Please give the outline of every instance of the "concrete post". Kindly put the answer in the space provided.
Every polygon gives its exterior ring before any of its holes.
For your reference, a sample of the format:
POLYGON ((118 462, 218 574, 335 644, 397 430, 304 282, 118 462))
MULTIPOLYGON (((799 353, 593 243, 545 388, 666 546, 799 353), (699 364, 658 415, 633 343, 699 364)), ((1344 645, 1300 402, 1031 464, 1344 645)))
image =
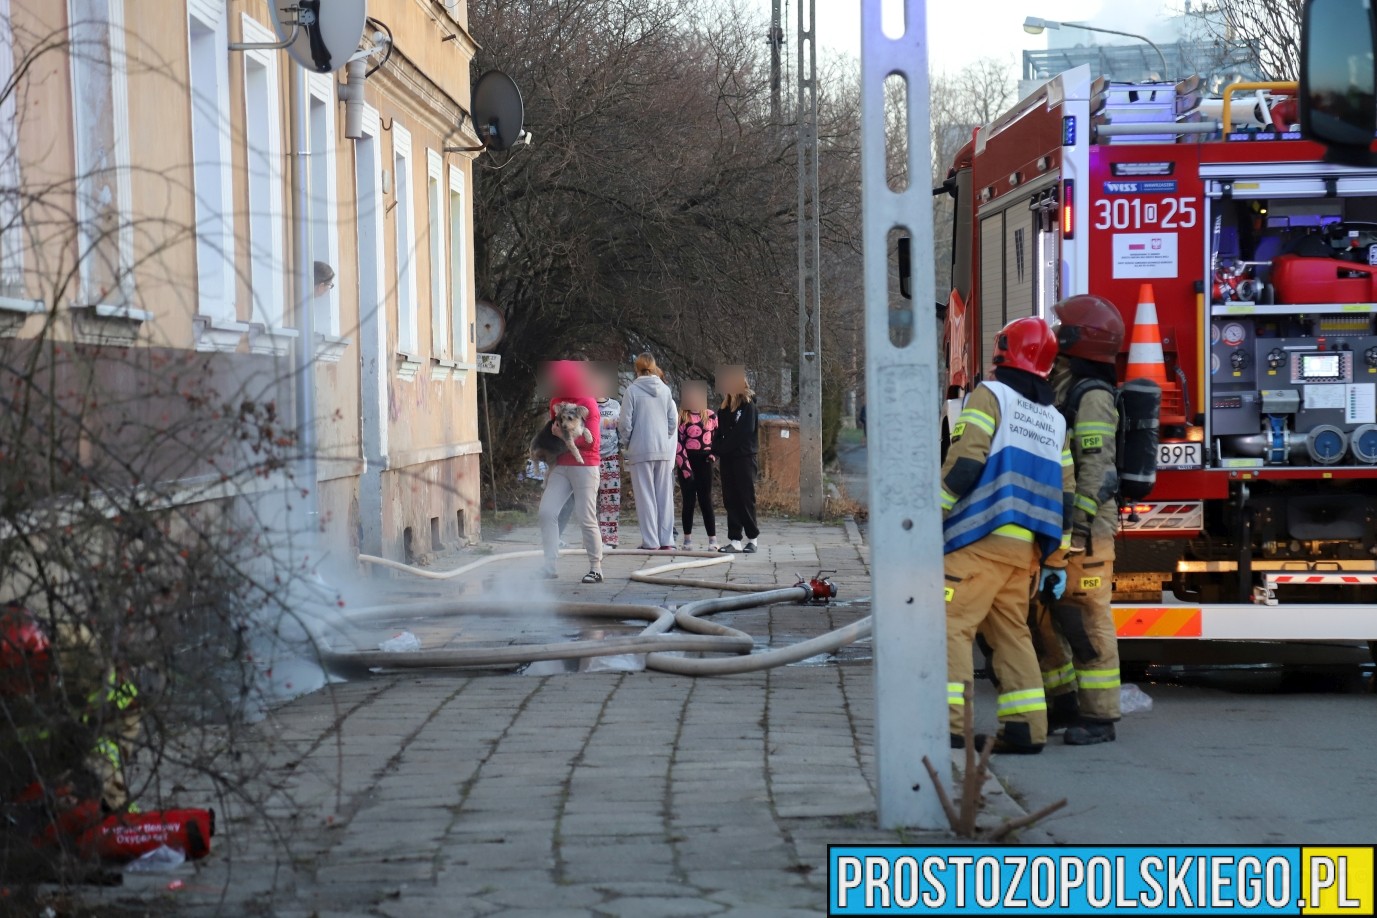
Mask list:
POLYGON ((913 334, 914 328, 930 328, 934 286, 931 194, 927 184, 931 145, 926 0, 904 0, 904 35, 887 39, 881 25, 882 0, 862 0, 863 239, 866 312, 866 377, 876 696, 876 748, 880 826, 938 828, 947 824, 921 760, 926 755, 944 776, 949 770, 946 712, 946 640, 939 493, 939 393, 937 389, 937 344, 932 335, 913 334), (909 185, 902 193, 889 190, 886 172, 885 80, 893 73, 906 81, 906 145, 909 185), (890 294, 891 230, 897 229, 912 239, 913 288, 911 301, 890 294))
POLYGON ((820 318, 821 306, 819 164, 815 0, 798 0, 798 79, 799 99, 797 123, 798 179, 799 349, 800 489, 800 515, 818 520, 824 513, 822 390, 820 318))

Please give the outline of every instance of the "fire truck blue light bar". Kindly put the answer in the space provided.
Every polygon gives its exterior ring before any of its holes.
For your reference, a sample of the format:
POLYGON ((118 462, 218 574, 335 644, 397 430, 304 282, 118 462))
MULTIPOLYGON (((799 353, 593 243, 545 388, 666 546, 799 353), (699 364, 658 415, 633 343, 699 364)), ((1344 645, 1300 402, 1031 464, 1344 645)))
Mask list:
POLYGON ((1074 146, 1076 142, 1077 129, 1075 116, 1069 115, 1063 117, 1063 146, 1074 146))

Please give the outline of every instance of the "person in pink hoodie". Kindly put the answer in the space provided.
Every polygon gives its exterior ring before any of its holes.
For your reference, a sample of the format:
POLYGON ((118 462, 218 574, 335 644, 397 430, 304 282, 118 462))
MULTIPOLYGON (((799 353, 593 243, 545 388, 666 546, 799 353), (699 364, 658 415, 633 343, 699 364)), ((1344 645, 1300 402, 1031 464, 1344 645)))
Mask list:
POLYGON ((545 560, 543 575, 546 579, 557 579, 556 565, 559 549, 559 514, 572 497, 574 522, 581 531, 590 567, 582 583, 602 583, 603 546, 597 516, 601 435, 601 418, 593 382, 589 377, 586 363, 565 360, 552 362, 546 369, 550 392, 549 417, 554 418, 556 404, 570 402, 587 408, 586 428, 592 435, 591 442, 578 444, 582 464, 570 453, 561 454, 546 476, 539 512, 539 523, 545 560))

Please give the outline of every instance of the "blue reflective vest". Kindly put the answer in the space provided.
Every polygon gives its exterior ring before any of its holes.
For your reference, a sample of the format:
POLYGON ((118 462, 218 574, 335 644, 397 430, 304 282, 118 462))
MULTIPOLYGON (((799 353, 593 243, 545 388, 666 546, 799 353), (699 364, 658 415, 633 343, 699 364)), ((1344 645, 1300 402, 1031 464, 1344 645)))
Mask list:
POLYGON ((987 461, 977 482, 955 503, 944 522, 944 553, 949 553, 978 541, 1006 527, 1017 527, 1032 534, 1044 559, 1060 546, 1064 529, 1063 454, 1066 422, 1054 406, 1042 406, 1026 399, 1001 382, 981 382, 995 394, 999 408, 987 461))

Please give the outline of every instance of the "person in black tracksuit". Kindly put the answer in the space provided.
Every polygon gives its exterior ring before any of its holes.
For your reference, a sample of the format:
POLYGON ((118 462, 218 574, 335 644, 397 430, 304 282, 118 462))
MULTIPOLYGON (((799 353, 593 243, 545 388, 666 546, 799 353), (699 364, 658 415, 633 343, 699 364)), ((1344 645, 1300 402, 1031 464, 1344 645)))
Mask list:
POLYGON ((712 453, 718 457, 723 499, 727 517, 729 543, 722 552, 757 552, 759 531, 757 525, 755 489, 758 467, 758 412, 753 400, 753 392, 747 387, 743 392, 725 396, 718 412, 718 427, 712 445, 712 453))

